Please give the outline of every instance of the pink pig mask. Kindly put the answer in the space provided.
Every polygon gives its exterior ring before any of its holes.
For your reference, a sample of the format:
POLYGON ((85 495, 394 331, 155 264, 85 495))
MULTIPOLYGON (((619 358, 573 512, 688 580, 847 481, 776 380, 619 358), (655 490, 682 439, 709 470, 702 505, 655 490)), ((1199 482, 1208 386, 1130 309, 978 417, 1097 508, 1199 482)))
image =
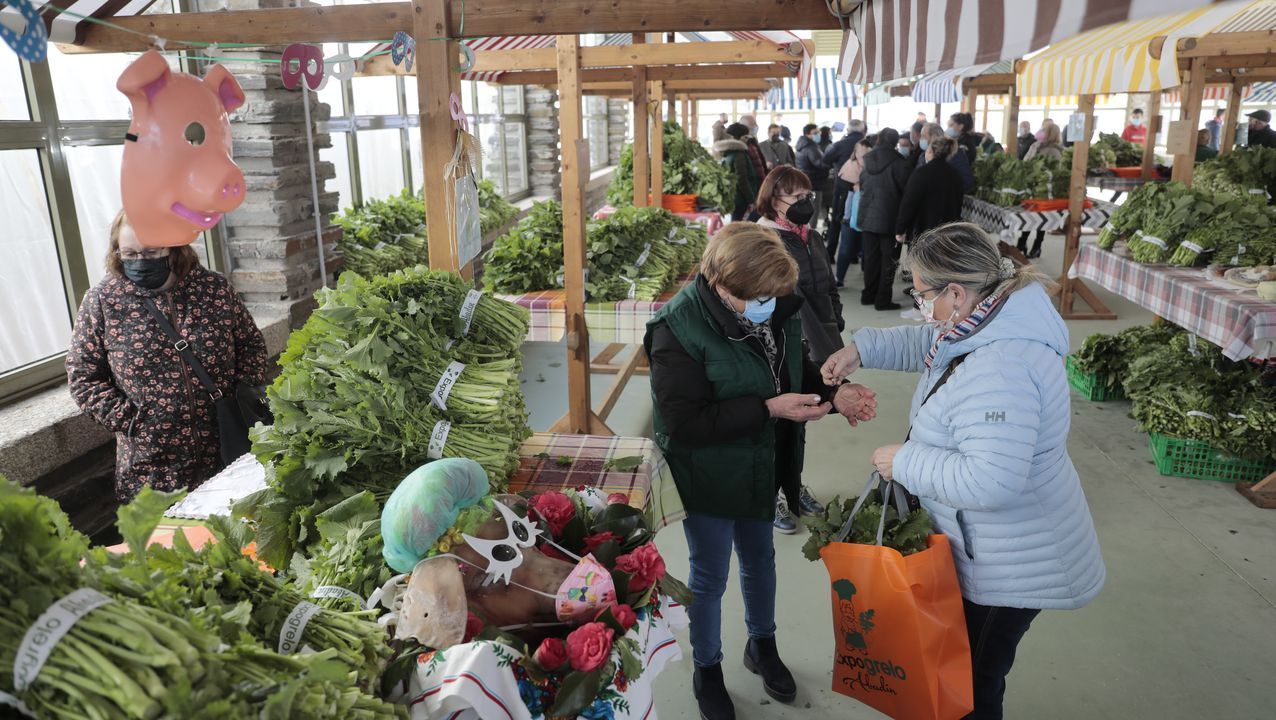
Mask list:
POLYGON ((245 95, 232 74, 221 65, 213 65, 203 79, 184 73, 173 73, 164 57, 152 49, 133 62, 119 78, 116 88, 128 97, 132 106, 132 118, 123 155, 121 174, 121 190, 125 213, 142 246, 172 247, 192 244, 201 232, 215 227, 225 213, 235 209, 244 201, 244 176, 232 159, 232 138, 227 114, 244 104, 245 95))

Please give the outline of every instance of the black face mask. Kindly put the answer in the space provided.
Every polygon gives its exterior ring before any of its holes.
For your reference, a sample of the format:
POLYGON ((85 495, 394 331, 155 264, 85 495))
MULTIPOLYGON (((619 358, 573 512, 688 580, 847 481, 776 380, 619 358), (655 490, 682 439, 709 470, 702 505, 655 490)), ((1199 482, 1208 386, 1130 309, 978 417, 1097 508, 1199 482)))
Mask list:
POLYGON ((775 133, 770 135, 770 140, 773 141, 778 141, 781 137, 780 133, 775 133))
POLYGON ((791 205, 786 212, 786 218, 792 223, 798 226, 806 225, 811 219, 815 212, 814 204, 810 198, 803 198, 803 199, 791 205))
POLYGON ((168 255, 160 258, 128 260, 122 261, 123 274, 132 282, 145 289, 158 289, 166 283, 171 273, 168 255))

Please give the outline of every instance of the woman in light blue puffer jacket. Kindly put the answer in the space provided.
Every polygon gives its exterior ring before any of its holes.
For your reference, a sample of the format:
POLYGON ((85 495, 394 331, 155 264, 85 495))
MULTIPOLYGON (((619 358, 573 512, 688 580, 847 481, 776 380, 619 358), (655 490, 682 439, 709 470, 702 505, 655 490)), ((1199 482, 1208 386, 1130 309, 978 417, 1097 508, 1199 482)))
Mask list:
POLYGON ((932 517, 936 530, 949 536, 965 603, 974 672, 976 710, 969 718, 1000 718, 1005 682, 1019 641, 1041 609, 1079 609, 1099 594, 1106 573, 1088 505, 1066 447, 1071 411, 1063 359, 1069 348, 1067 328, 1042 286, 1050 280, 1030 266, 1019 268, 999 256, 996 244, 977 226, 958 222, 932 230, 916 240, 910 252, 915 299, 930 324, 883 329, 866 328, 824 365, 825 381, 838 382, 859 367, 922 373, 910 408, 911 433, 906 443, 877 449, 872 461, 886 478, 893 477, 916 495, 932 517), (951 367, 947 380, 926 399, 951 367))

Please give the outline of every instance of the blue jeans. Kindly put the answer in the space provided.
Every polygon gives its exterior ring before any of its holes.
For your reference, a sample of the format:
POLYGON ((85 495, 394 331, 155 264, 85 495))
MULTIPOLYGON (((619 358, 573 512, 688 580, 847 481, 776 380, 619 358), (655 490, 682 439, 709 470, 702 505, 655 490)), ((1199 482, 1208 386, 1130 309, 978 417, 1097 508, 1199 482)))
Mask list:
POLYGON ((858 262, 862 255, 862 231, 852 229, 845 221, 841 226, 840 245, 838 250, 836 262, 837 266, 836 279, 838 283, 843 283, 853 258, 858 262))
POLYGON ((762 639, 774 636, 776 629, 775 618, 776 578, 772 522, 722 518, 691 512, 682 523, 690 552, 689 586, 694 600, 688 610, 694 664, 700 668, 722 663, 721 622, 721 599, 726 589, 733 545, 739 561, 739 572, 745 611, 745 625, 750 639, 762 639))

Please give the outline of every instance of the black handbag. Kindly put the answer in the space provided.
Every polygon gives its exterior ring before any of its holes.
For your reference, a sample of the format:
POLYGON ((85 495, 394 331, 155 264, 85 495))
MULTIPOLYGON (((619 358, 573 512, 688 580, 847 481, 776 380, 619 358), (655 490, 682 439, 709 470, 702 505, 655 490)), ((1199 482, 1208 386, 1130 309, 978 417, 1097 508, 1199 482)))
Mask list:
POLYGON ((259 422, 269 425, 274 421, 262 388, 238 381, 231 395, 223 394, 190 348, 190 344, 177 331, 151 298, 142 298, 143 303, 164 332, 172 342, 172 346, 192 370, 202 386, 214 402, 214 415, 219 430, 221 467, 225 467, 252 450, 248 434, 249 428, 259 422))

